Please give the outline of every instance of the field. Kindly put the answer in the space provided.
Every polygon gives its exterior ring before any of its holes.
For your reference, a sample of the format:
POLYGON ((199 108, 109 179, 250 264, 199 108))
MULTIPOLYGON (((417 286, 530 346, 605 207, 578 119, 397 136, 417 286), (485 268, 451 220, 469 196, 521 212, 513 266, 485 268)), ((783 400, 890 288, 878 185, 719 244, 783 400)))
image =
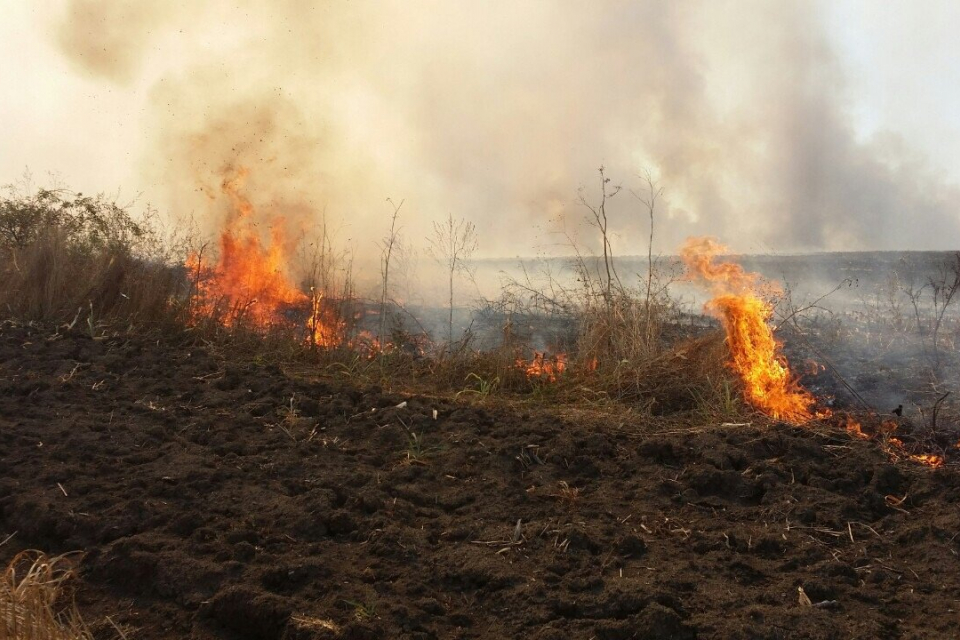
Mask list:
POLYGON ((0 66, 5 92, 0 118, 9 151, 0 162, 0 640, 960 640, 960 122, 949 105, 960 3, 774 2, 422 2, 138 2, 131 0, 4 2, 0 47, 15 64, 0 66))
POLYGON ((76 329, 52 332, 7 321, 0 329, 0 536, 2 557, 33 546, 54 553, 82 550, 76 599, 96 638, 201 638, 823 638, 950 638, 960 621, 960 510, 960 476, 953 470, 892 461, 875 443, 857 439, 826 421, 799 428, 763 418, 739 425, 657 419, 632 413, 537 407, 497 399, 482 401, 401 394, 234 358, 190 341, 163 345, 136 335, 94 339, 76 329))
POLYGON ((430 244, 444 291, 439 300, 414 306, 393 299, 392 234, 382 244, 379 287, 359 291, 346 258, 322 241, 304 262, 257 226, 240 173, 223 185, 233 213, 215 248, 161 238, 156 227, 105 198, 49 190, 0 198, 0 561, 0 640, 337 639, 417 638, 784 639, 952 637, 960 601, 960 405, 953 393, 960 368, 960 318, 953 303, 960 286, 960 254, 846 254, 736 259, 712 238, 689 238, 675 258, 624 261, 583 253, 545 267, 546 281, 505 273, 496 292, 466 305, 454 290, 478 274, 467 259, 477 243, 473 225, 449 215, 430 244))

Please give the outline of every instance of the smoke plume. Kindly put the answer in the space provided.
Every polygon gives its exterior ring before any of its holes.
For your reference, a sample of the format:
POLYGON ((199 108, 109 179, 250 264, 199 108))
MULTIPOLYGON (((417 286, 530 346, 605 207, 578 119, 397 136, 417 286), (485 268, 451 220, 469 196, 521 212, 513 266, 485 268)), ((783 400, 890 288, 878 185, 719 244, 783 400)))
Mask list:
MULTIPOLYGON (((584 215, 574 202, 579 184, 587 198, 596 196, 596 168, 603 163, 614 182, 637 188, 636 174, 649 168, 666 190, 657 230, 657 250, 670 251, 689 235, 718 235, 738 250, 942 248, 957 238, 960 191, 909 154, 909 143, 890 135, 860 140, 849 112, 850 91, 823 24, 823 5, 807 2, 550 1, 461 3, 435 0, 393 0, 313 3, 277 1, 141 3, 130 0, 71 0, 57 37, 62 50, 85 72, 113 82, 152 82, 142 135, 151 143, 143 163, 145 189, 163 193, 165 208, 204 217, 211 210, 209 195, 225 166, 249 167, 248 193, 255 204, 304 228, 327 215, 362 252, 388 225, 387 197, 406 198, 405 232, 418 240, 428 233, 430 222, 452 213, 475 221, 485 255, 513 255, 556 243, 557 217, 573 225, 584 215)), ((644 253, 646 232, 639 204, 625 189, 610 206, 619 254, 644 253)))

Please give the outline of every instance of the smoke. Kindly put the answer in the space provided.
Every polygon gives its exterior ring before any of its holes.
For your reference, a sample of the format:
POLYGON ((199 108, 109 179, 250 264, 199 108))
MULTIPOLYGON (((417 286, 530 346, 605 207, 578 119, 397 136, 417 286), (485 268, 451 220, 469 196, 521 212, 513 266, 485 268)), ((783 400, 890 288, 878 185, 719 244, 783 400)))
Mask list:
POLYGON ((126 0, 111 0, 105 3, 98 0, 71 0, 56 35, 60 47, 80 69, 94 75, 116 82, 128 82, 133 80, 145 53, 176 14, 172 4, 126 0))
MULTIPOLYGON (((911 155, 909 143, 890 134, 860 140, 851 114, 849 88, 824 26, 824 5, 806 2, 549 1, 463 3, 434 0, 399 0, 310 3, 289 0, 274 2, 143 3, 132 0, 71 0, 57 35, 62 51, 86 73, 118 83, 152 82, 141 134, 151 143, 143 163, 144 188, 162 196, 164 208, 205 218, 211 210, 209 195, 225 166, 249 167, 248 194, 256 205, 302 229, 327 217, 363 254, 388 226, 387 197, 406 198, 404 232, 418 243, 448 211, 476 222, 483 255, 510 255, 557 243, 558 218, 574 227, 585 213, 574 204, 579 184, 588 199, 596 195, 597 166, 628 187, 640 187, 635 175, 649 168, 666 190, 658 220, 656 251, 670 251, 689 235, 715 235, 741 250, 944 248, 960 230, 960 191, 911 155)), ((615 248, 620 255, 644 253, 646 231, 640 205, 625 189, 610 205, 615 248)))

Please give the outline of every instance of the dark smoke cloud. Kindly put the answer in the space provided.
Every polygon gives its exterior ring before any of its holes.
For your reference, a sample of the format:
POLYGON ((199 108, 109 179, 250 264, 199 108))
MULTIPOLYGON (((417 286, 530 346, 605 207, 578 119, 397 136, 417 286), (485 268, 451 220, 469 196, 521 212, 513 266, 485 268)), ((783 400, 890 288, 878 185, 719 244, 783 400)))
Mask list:
MULTIPOLYGON (((63 51, 89 73, 119 81, 142 77, 156 78, 144 134, 156 143, 144 163, 149 184, 164 186, 170 207, 202 213, 210 203, 196 185, 209 184, 222 166, 250 163, 251 183, 266 207, 295 210, 297 220, 317 219, 325 208, 357 243, 381 236, 387 214, 384 198, 407 198, 405 231, 418 239, 449 210, 476 221, 486 255, 528 252, 534 244, 555 243, 553 216, 576 222, 584 213, 574 205, 578 185, 586 184, 589 198, 599 164, 631 187, 642 168, 651 168, 667 191, 658 231, 658 250, 672 251, 686 235, 715 234, 738 250, 943 248, 956 243, 960 192, 906 152, 910 143, 888 135, 860 141, 849 113, 852 98, 822 22, 823 5, 809 2, 548 1, 463 3, 432 0, 329 2, 214 2, 171 5, 120 0, 72 0, 59 34, 63 51)), ((623 192, 612 206, 619 254, 645 251, 643 218, 634 198, 623 192)))

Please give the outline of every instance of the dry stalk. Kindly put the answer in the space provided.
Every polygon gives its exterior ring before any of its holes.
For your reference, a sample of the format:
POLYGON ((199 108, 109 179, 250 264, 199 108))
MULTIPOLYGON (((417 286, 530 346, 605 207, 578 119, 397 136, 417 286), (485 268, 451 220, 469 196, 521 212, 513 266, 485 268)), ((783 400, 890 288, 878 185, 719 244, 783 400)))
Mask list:
POLYGON ((40 551, 23 551, 13 558, 0 577, 0 640, 92 640, 93 636, 83 622, 74 606, 62 606, 64 584, 74 576, 69 558, 65 556, 50 558, 40 551))

